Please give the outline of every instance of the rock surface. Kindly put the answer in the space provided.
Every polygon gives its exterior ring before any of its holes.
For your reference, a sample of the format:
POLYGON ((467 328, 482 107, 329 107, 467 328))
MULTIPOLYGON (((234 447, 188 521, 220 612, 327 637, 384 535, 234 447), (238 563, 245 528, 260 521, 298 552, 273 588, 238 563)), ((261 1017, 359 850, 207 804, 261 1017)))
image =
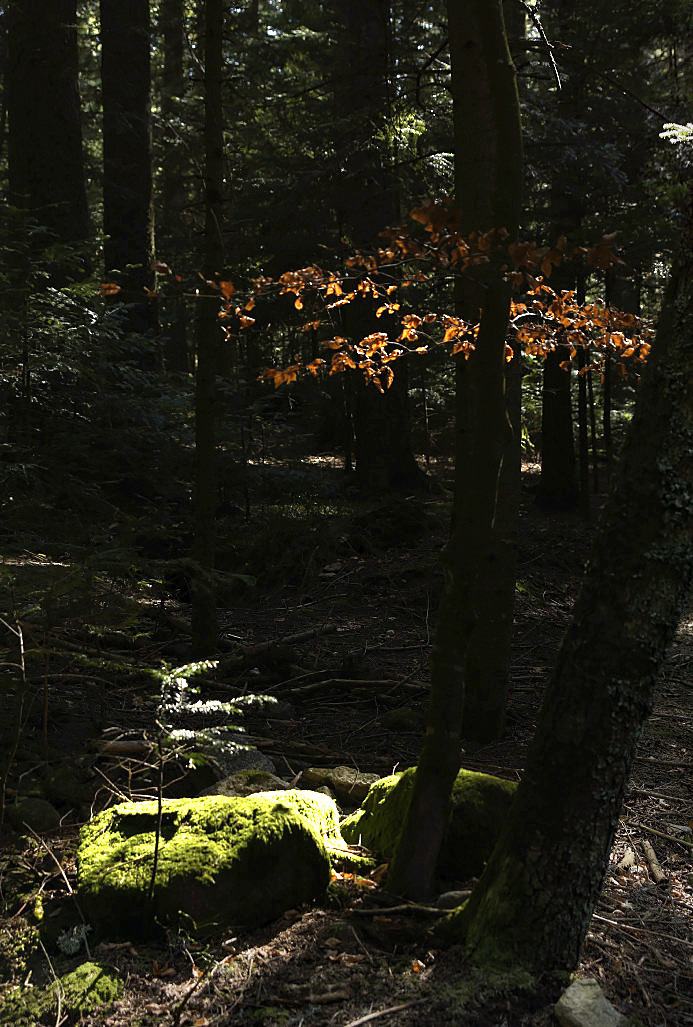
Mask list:
POLYGON ((279 917, 285 910, 324 895, 331 875, 328 847, 344 848, 335 802, 315 793, 291 790, 260 793, 244 797, 207 796, 202 798, 166 800, 163 807, 156 880, 151 904, 149 895, 157 816, 157 802, 124 803, 103 812, 82 829, 78 854, 79 899, 87 915, 96 928, 151 934, 157 923, 184 924, 189 931, 203 931, 220 925, 236 929, 253 927, 279 917))
POLYGON ((23 832, 26 825, 39 834, 53 830, 59 826, 60 820, 60 815, 53 805, 45 799, 27 796, 19 799, 16 804, 7 808, 7 816, 9 821, 17 831, 23 832))
POLYGON ((554 1008, 556 1018, 561 1027, 625 1027, 627 1019, 615 1009, 603 994, 597 982, 589 977, 574 981, 560 997, 554 1008))
MULTIPOLYGON (((441 850, 438 870, 442 877, 461 879, 478 875, 491 852, 508 812, 517 786, 514 782, 466 770, 460 770, 453 789, 451 819, 441 850)), ((370 788, 362 807, 342 822, 342 836, 351 844, 362 844, 388 859, 392 856, 401 832, 413 789, 415 767, 378 781, 370 788)))
POLYGON ((200 793, 202 796, 211 795, 220 795, 230 797, 245 796, 256 793, 291 789, 290 785, 272 773, 263 770, 252 769, 248 770, 241 770, 222 779, 200 793))
POLYGON ((351 767, 343 766, 338 766, 333 768, 309 768, 303 771, 300 778, 301 788, 316 789, 326 786, 333 791, 339 801, 350 807, 357 806, 364 801, 371 786, 378 781, 378 776, 374 774, 362 773, 351 767))

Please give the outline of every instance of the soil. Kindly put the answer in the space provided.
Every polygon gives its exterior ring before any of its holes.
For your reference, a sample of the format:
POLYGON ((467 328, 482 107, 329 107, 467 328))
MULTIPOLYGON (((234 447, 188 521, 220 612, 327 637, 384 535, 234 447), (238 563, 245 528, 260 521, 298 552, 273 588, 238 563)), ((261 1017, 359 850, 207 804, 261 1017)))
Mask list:
MULTIPOLYGON (((444 476, 437 492, 351 507, 338 527, 309 535, 329 506, 352 502, 338 488, 337 470, 314 463, 299 472, 333 481, 323 508, 305 508, 307 542, 287 534, 268 535, 273 522, 265 517, 264 562, 255 587, 239 579, 237 596, 222 609, 220 666, 203 677, 203 694, 222 699, 254 692, 272 695, 278 702, 246 717, 247 740, 272 759, 278 775, 291 782, 304 767, 347 765, 382 776, 415 763, 425 722, 428 665, 439 584, 438 555, 445 540, 449 505, 444 476)), ((250 934, 197 941, 170 935, 156 942, 110 937, 107 924, 95 924, 87 939, 91 956, 119 969, 126 990, 113 1008, 82 1018, 89 1025, 189 1024, 345 1027, 374 1023, 404 1027, 464 1024, 476 1027, 554 1024, 553 1005, 567 982, 552 978, 531 981, 522 975, 488 976, 469 966, 459 951, 435 949, 431 932, 439 914, 387 895, 381 872, 364 879, 346 872, 337 876, 324 907, 298 909, 250 934)), ((23 639, 6 621, 7 660, 19 663, 23 643, 27 680, 20 732, 15 731, 16 692, 2 699, 6 745, 18 744, 7 786, 8 810, 18 792, 42 787, 48 769, 75 768, 86 798, 55 803, 62 817, 60 827, 41 836, 15 834, 6 826, 0 858, 1 913, 0 974, 9 992, 26 980, 40 986, 85 960, 87 952, 65 957, 54 944, 59 929, 80 923, 75 895, 75 845, 80 822, 121 798, 152 796, 158 771, 143 741, 154 738, 157 684, 142 668, 188 660, 186 595, 103 572, 91 576, 87 600, 79 591, 58 593, 53 609, 45 601, 21 619, 23 639), (109 755, 97 748, 104 741, 129 742, 133 754, 109 755)), ((616 1008, 644 1027, 693 1024, 693 817, 690 782, 693 765, 693 612, 684 617, 660 682, 655 709, 642 737, 617 836, 578 972, 595 978, 616 1008)), ((548 679, 576 595, 592 527, 576 515, 539 513, 534 503, 535 467, 525 469, 514 660, 505 734, 499 742, 482 746, 465 743, 461 765, 518 781, 548 679)), ((5 558, 26 601, 70 564, 69 553, 47 555, 22 544, 5 558)), ((186 763, 171 758, 166 765, 166 794, 181 794, 186 763)), ((244 534, 256 529, 231 524, 239 571, 252 573, 241 559, 244 534)), ((194 771, 202 788, 205 769, 194 771)))

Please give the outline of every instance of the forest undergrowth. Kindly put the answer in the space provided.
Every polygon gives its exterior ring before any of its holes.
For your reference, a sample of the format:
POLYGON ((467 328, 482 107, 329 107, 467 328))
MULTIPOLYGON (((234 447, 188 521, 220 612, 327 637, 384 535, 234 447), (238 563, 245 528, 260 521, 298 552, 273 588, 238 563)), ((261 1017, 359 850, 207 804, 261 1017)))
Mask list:
MULTIPOLYGON (((56 948, 57 935, 80 925, 74 859, 78 828, 90 815, 115 802, 154 794, 157 770, 152 755, 158 692, 154 671, 189 660, 189 618, 184 507, 132 493, 127 517, 118 506, 89 527, 72 516, 30 524, 30 515, 4 544, 3 660, 21 668, 0 694, 3 752, 11 754, 4 795, 5 823, 0 860, 0 980, 6 993, 26 982, 39 986, 79 965, 87 953, 67 955, 56 948), (11 813, 18 794, 49 797, 60 821, 44 832, 15 833, 11 813), (158 503, 159 528, 146 530, 142 513, 158 503)), ((353 491, 331 457, 249 463, 239 487, 224 502, 220 535, 220 649, 218 669, 201 677, 203 695, 229 700, 251 692, 271 695, 277 702, 245 717, 246 741, 271 758, 277 774, 290 783, 303 768, 345 765, 383 776, 416 762, 424 727, 430 649, 440 583, 438 560, 449 520, 449 469, 443 460, 433 466, 430 492, 365 501, 353 491)), ((456 951, 435 950, 431 934, 437 915, 386 893, 377 872, 368 879, 346 874, 332 884, 326 907, 291 910, 281 920, 245 935, 198 942, 172 935, 158 943, 110 937, 107 924, 93 924, 86 943, 93 957, 116 968, 125 987, 112 1010, 84 1016, 83 1024, 304 1025, 350 1027, 363 1023, 505 1025, 552 1024, 552 1006, 566 982, 480 974, 456 951)), ((640 747, 600 902, 593 917, 579 973, 596 978, 613 1004, 644 1027, 693 1024, 693 811, 689 794, 693 758, 693 611, 689 609, 673 646, 640 747)), ((567 625, 589 544, 590 527, 578 515, 540 513, 534 503, 537 467, 525 465, 513 668, 505 734, 499 742, 482 746, 466 743, 461 765, 517 780, 563 631, 567 625)), ((185 758, 171 754, 166 761, 164 795, 192 794, 208 782, 209 767, 188 768, 185 758)))

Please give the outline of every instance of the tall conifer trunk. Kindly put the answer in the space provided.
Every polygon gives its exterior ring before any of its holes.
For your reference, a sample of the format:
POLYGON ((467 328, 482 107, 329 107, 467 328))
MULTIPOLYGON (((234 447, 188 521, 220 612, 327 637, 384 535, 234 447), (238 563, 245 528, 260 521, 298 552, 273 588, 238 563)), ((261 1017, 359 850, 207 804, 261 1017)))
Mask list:
MULTIPOLYGON (((86 240, 89 228, 83 164, 80 101, 78 78, 78 51, 75 0, 25 0, 11 3, 7 12, 8 36, 8 60, 5 82, 9 132, 8 145, 9 198, 12 205, 29 210, 43 231, 32 235, 43 246, 59 243, 78 245, 86 240)), ((55 284, 63 284, 66 277, 77 277, 85 268, 69 258, 52 263, 55 284)))
MULTIPOLYGON (((219 314, 219 293, 207 286, 199 296, 196 332, 197 348, 195 410, 195 449, 196 455, 194 556, 198 566, 192 589, 192 615, 193 653, 196 658, 209 658, 216 651, 216 599, 213 575, 215 562, 217 485, 216 479, 216 378, 220 344, 219 314)), ((212 281, 223 269, 224 253, 222 221, 224 170, 222 92, 222 67, 224 8, 222 0, 205 0, 205 66, 204 99, 205 179, 204 183, 205 229, 203 264, 205 280, 212 281)))
MULTIPOLYGON (((504 399, 504 361, 510 294, 500 269, 491 265, 482 284, 459 283, 458 298, 460 313, 468 315, 474 306, 481 311, 481 322, 475 350, 467 362, 458 357, 457 477, 452 534, 443 558, 444 585, 431 661, 431 705, 428 725, 406 822, 390 871, 389 884, 396 892, 423 898, 432 891, 440 846, 448 821, 451 789, 459 768, 466 667, 472 638, 485 628, 481 620, 486 604, 486 575, 494 573, 499 548, 494 529, 499 482, 510 439, 504 399)), ((507 46, 500 0, 449 0, 448 7, 456 149, 456 198, 463 232, 503 227, 512 235, 517 232, 522 174, 521 129, 515 71, 507 46)))
POLYGON ((153 273, 150 268, 154 253, 154 237, 152 195, 152 156, 150 106, 150 28, 148 0, 100 0, 101 36, 101 71, 103 114, 103 159, 104 175, 103 192, 104 262, 108 274, 115 273, 128 309, 130 328, 142 331, 153 327, 155 320, 153 305, 147 302, 145 290, 153 287, 153 273))
MULTIPOLYGON (((341 229, 356 248, 370 249, 379 244, 377 232, 398 220, 399 213, 392 169, 388 166, 391 156, 374 137, 378 131, 384 132, 389 112, 389 86, 390 4, 384 0, 348 0, 338 6, 343 25, 342 58, 336 79, 335 97, 338 108, 338 120, 347 126, 340 143, 345 172, 336 201, 341 229)), ((406 358, 402 357, 391 388, 383 395, 372 385, 366 385, 361 374, 354 375, 351 382, 353 405, 357 480, 364 490, 379 492, 391 486, 415 487, 425 480, 411 449, 406 358)), ((373 332, 386 331, 388 326, 375 316, 376 303, 370 297, 357 299, 344 312, 345 330, 353 343, 373 332)))

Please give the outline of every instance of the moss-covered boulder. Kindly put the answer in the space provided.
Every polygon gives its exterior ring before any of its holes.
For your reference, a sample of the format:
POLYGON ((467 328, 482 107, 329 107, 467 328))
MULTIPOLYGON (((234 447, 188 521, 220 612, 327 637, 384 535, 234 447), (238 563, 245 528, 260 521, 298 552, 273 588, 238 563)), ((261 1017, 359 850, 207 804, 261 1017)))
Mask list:
POLYGON ((78 854, 80 902, 92 923, 114 930, 149 933, 160 923, 184 924, 188 930, 208 930, 220 926, 237 929, 253 927, 276 918, 287 909, 324 895, 330 879, 329 848, 344 848, 335 802, 318 793, 291 791, 261 793, 245 797, 212 796, 164 801, 155 886, 151 903, 149 895, 157 816, 157 802, 123 803, 101 813, 82 829, 78 854))
MULTIPOLYGON (((478 875, 491 852, 506 817, 517 786, 514 782, 467 770, 460 770, 453 789, 451 818, 439 858, 439 872, 443 877, 461 879, 478 875)), ((387 858, 393 856, 411 799, 414 781, 415 767, 405 771, 380 780, 372 785, 362 807, 344 820, 341 827, 343 837, 351 844, 360 843, 387 858)))
POLYGON ((55 1024, 59 998, 62 1015, 69 1014, 73 1019, 92 1012, 100 1007, 116 1001, 122 993, 123 986, 117 974, 112 968, 93 962, 85 962, 50 985, 44 990, 29 987, 18 989, 0 1003, 0 1023, 9 1027, 36 1027, 40 1024, 55 1024))

